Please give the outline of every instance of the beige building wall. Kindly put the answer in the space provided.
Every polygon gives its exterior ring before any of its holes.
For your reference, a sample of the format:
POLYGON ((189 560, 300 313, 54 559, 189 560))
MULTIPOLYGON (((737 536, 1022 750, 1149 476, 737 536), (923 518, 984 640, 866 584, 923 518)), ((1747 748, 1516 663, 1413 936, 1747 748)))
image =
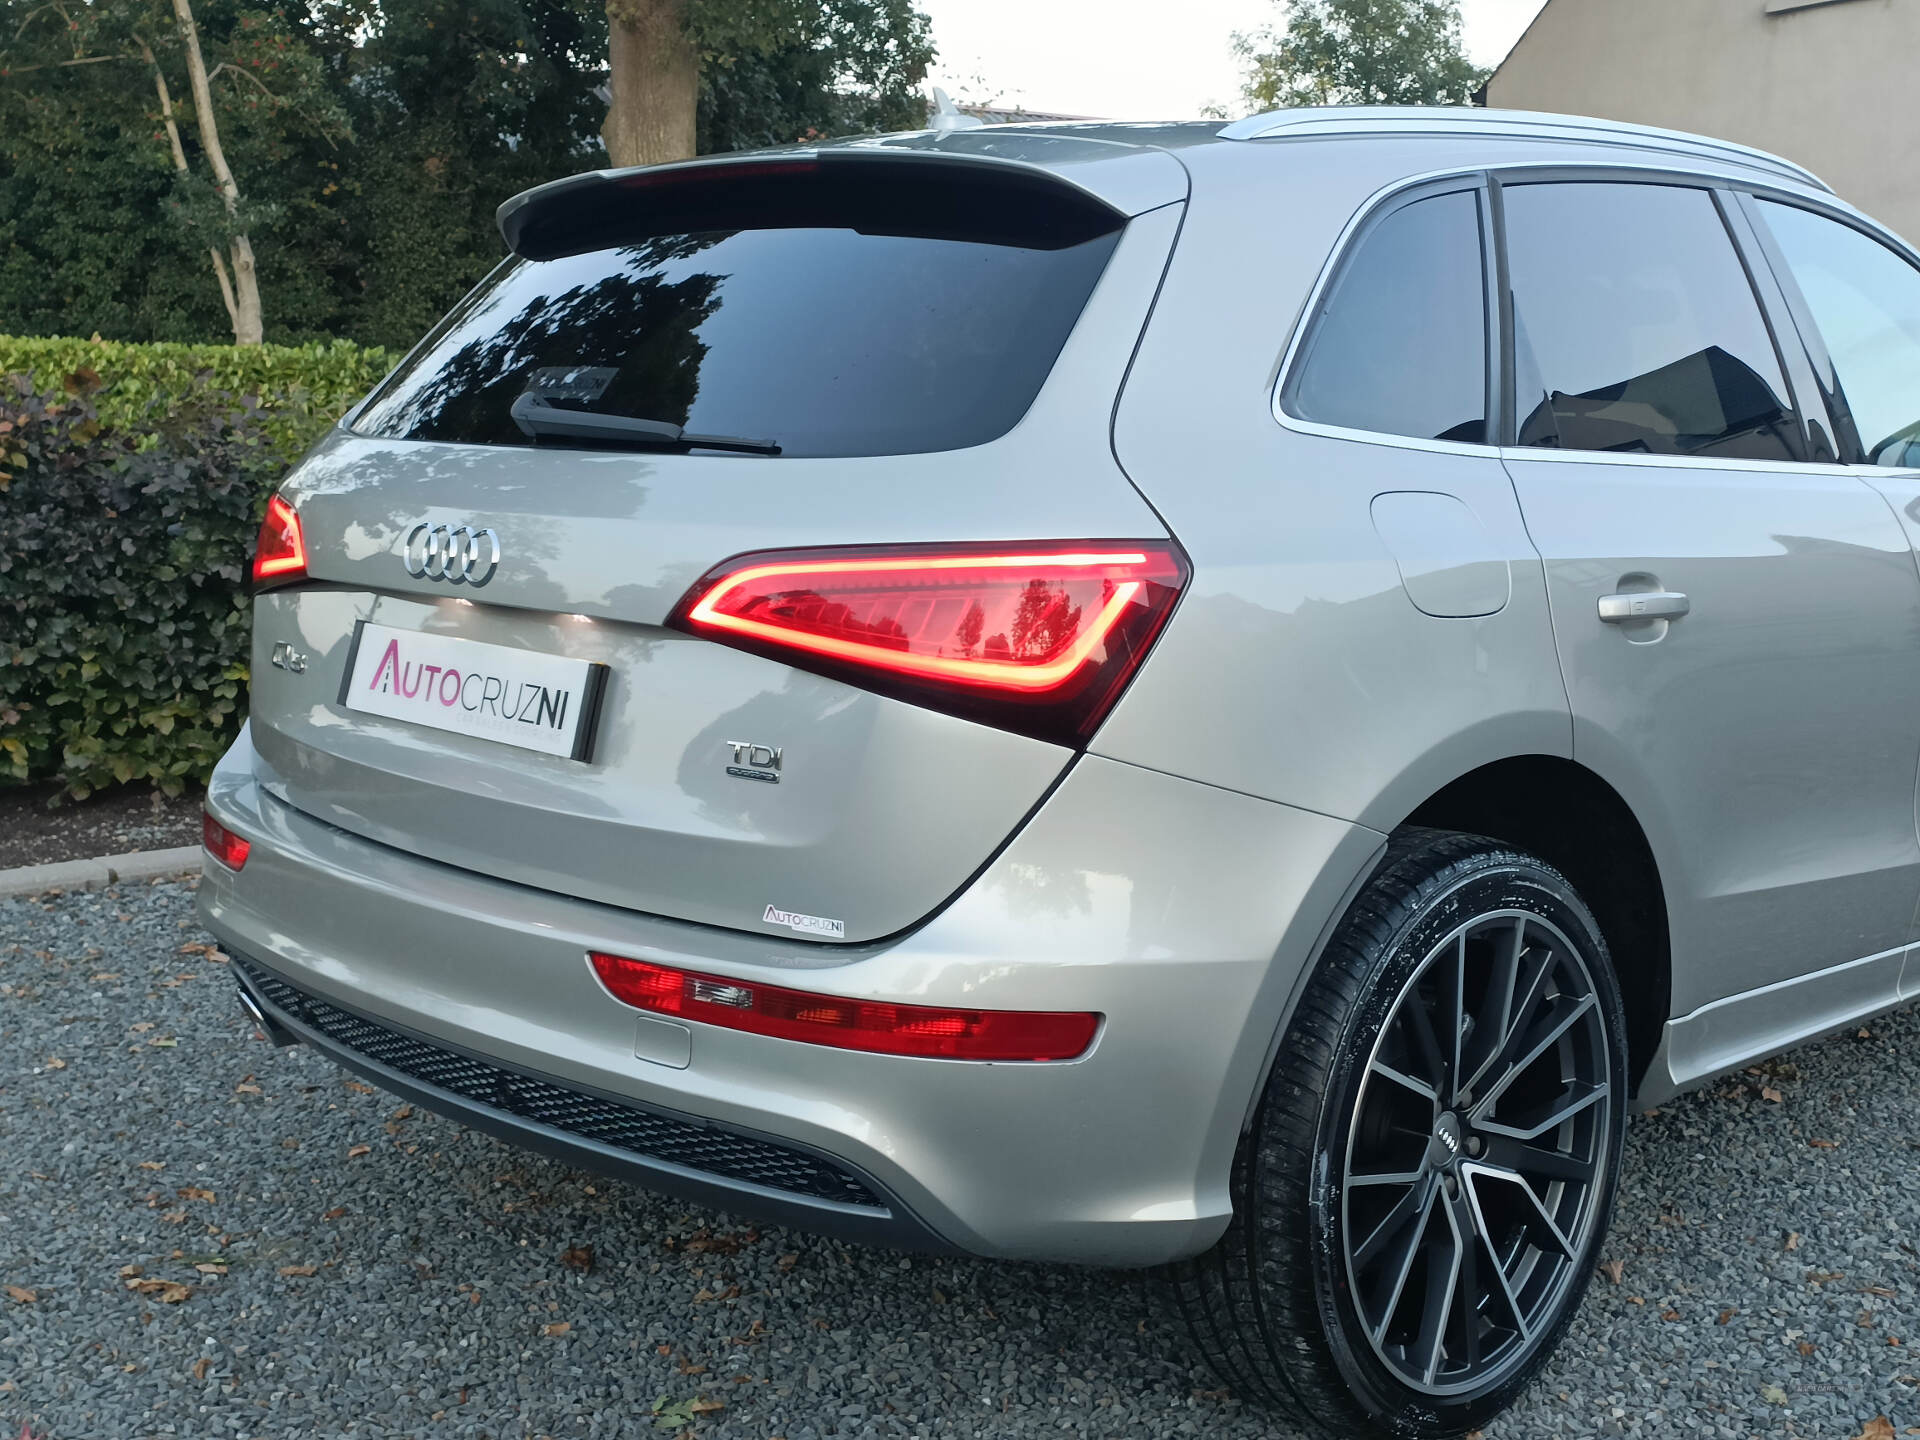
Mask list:
POLYGON ((1915 243, 1920 243, 1920 0, 1551 0, 1488 84, 1490 107, 1575 113, 1697 132, 1760 147, 1806 165, 1843 197, 1915 243))

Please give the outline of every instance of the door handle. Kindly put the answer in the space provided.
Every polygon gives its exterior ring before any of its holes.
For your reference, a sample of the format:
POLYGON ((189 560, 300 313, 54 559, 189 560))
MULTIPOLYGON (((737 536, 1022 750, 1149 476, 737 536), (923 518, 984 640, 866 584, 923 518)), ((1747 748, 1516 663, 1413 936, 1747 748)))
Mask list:
POLYGON ((1690 601, 1685 593, 1666 591, 1651 591, 1634 593, 1618 593, 1600 596, 1598 602, 1598 617, 1604 623, 1616 624, 1644 620, 1681 618, 1690 612, 1690 601))

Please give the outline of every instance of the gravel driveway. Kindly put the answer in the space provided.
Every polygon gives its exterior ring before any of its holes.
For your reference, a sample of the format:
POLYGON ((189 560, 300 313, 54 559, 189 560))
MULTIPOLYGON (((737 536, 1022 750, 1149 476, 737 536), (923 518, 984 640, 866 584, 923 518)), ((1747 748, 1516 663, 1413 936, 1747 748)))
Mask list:
MULTIPOLYGON (((368 1089, 305 1050, 273 1051, 239 1019, 226 966, 202 947, 189 884, 171 883, 0 905, 0 1433, 79 1437, 420 1435, 607 1436, 1039 1435, 1270 1437, 1281 1432, 1219 1391, 1127 1274, 933 1260, 860 1250, 689 1208, 517 1152, 368 1089)), ((1908 1010, 1662 1109, 1630 1129, 1624 1200, 1607 1252, 1620 1266, 1618 1284, 1601 1277, 1543 1383, 1488 1439, 1589 1434, 1847 1437, 1920 1431, 1920 1017, 1908 1010)))

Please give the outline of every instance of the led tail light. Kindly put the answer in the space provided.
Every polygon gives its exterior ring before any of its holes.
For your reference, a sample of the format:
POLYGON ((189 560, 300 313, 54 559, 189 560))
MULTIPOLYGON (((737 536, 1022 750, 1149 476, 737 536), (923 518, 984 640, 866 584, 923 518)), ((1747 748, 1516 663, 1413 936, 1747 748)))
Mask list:
POLYGON ((804 1043, 889 1055, 993 1061, 1055 1061, 1076 1058, 1089 1048, 1099 1024, 1099 1014, 1078 1012, 1025 1012, 916 1006, 844 998, 700 974, 593 951, 590 962, 606 987, 617 999, 644 1011, 804 1043))
POLYGON ((1170 613, 1189 572, 1179 549, 1165 541, 763 552, 728 560, 694 585, 669 622, 687 631, 920 703, 1065 744, 1085 741, 1117 700, 1170 613))
POLYGON ((228 869, 238 872, 245 864, 250 852, 250 842, 225 828, 209 814, 203 812, 203 845, 207 852, 228 869))
POLYGON ((307 571, 307 555, 299 517, 293 507, 277 494, 270 498, 259 532, 252 567, 252 580, 256 588, 283 584, 305 578, 307 571))

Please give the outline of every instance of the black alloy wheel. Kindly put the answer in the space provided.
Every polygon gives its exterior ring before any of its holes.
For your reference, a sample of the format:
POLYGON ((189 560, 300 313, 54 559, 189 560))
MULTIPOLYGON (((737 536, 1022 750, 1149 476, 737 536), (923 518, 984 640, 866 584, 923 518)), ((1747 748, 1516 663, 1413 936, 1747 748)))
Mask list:
POLYGON ((1234 1218, 1214 1251, 1169 1269, 1170 1290, 1208 1362, 1234 1390, 1329 1435, 1453 1436, 1480 1427, 1524 1391, 1569 1325, 1597 1262, 1618 1183, 1628 1089, 1624 1008, 1604 937, 1572 884, 1540 859, 1485 837, 1410 828, 1397 833, 1305 983, 1234 1165, 1234 1218))
POLYGON ((1438 1396, 1478 1388, 1525 1357, 1529 1342, 1549 1321, 1597 1224, 1615 1096, 1606 1025, 1591 974, 1576 945, 1549 921, 1526 911, 1494 911, 1462 925, 1433 949, 1401 992, 1362 1078, 1343 1163, 1343 1247, 1347 1275, 1369 1343, 1380 1360, 1408 1387, 1438 1396))

